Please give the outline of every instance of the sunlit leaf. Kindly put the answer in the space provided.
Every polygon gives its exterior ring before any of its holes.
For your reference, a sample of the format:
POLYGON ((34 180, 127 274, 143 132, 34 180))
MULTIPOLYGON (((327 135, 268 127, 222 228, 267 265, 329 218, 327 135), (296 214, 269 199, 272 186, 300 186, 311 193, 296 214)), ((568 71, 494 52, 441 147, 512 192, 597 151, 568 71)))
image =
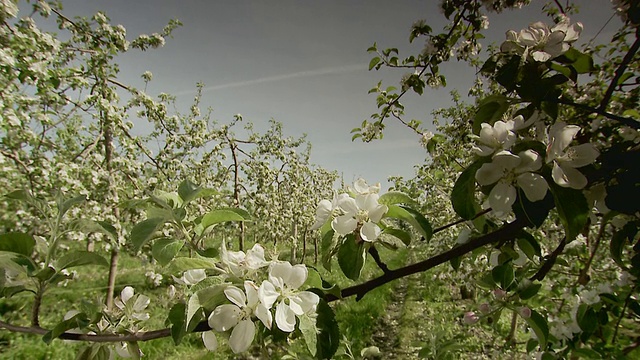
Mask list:
POLYGON ((58 259, 56 269, 61 270, 73 267, 91 265, 95 265, 109 267, 109 262, 105 258, 98 254, 93 252, 85 251, 74 251, 64 255, 58 259))
POLYGON ((17 232, 9 232, 11 233, 0 234, 0 251, 12 252, 30 257, 32 254, 35 244, 35 239, 30 235, 25 233, 17 232))

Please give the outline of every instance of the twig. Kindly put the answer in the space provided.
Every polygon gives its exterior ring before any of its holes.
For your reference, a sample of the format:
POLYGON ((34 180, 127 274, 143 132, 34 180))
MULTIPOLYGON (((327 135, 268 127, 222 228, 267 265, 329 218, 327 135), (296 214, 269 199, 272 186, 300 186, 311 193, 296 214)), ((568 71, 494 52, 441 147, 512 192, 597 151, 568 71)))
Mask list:
MULTIPOLYGON (((461 223, 468 221, 468 220, 462 219, 461 219, 446 225, 437 228, 433 230, 433 234, 435 234, 448 228, 461 223)), ((474 220, 486 214, 492 210, 493 209, 489 208, 482 211, 477 214, 472 218, 470 220, 474 220)))
POLYGON ((599 110, 605 111, 610 100, 617 85, 618 81, 622 76, 626 70, 627 66, 630 64, 640 47, 640 26, 636 30, 636 39, 623 59, 621 63, 615 72, 614 78, 612 80, 599 106, 599 110))
POLYGON ((377 250, 374 246, 371 246, 368 251, 380 269, 386 274, 390 272, 390 271, 387 265, 383 262, 382 261, 379 254, 377 250))
POLYGON ((566 237, 564 237, 560 243, 557 248, 553 251, 541 267, 530 279, 532 281, 539 280, 543 280, 547 274, 551 269, 555 263, 557 258, 563 251, 566 245, 566 237))

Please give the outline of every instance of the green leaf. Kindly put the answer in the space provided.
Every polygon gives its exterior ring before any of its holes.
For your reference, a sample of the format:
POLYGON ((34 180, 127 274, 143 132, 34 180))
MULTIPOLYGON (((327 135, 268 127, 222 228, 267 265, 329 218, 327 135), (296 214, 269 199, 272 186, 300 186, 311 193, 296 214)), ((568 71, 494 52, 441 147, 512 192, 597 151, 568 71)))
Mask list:
POLYGON ((183 241, 172 239, 166 238, 156 240, 152 246, 152 255, 158 262, 162 267, 170 263, 183 247, 184 243, 183 241))
POLYGON ((186 329, 188 330, 193 327, 196 327, 192 324, 199 321, 199 319, 204 317, 203 308, 200 303, 200 299, 197 293, 192 295, 189 299, 187 304, 186 319, 186 329))
POLYGON ((518 292, 520 299, 525 300, 529 299, 536 295, 541 288, 542 285, 539 283, 531 283, 530 285, 522 289, 519 289, 518 292))
POLYGON ((11 233, 0 234, 0 251, 12 252, 30 257, 32 255, 35 244, 35 239, 30 235, 25 233, 17 232, 9 232, 11 233))
POLYGON ((415 201, 405 193, 394 191, 388 192, 380 196, 378 200, 379 203, 385 205, 405 204, 410 205, 417 205, 415 201))
POLYGON ((502 118, 503 114, 508 110, 509 106, 508 100, 505 96, 499 95, 491 95, 479 102, 479 107, 474 117, 473 126, 473 133, 477 135, 480 133, 482 123, 487 123, 491 125, 502 118))
POLYGON ((638 231, 637 226, 633 222, 629 222, 614 234, 610 243, 610 251, 612 258, 621 268, 625 269, 627 268, 622 258, 622 254, 624 246, 632 243, 638 231))
POLYGON ((515 273, 513 268, 510 263, 506 263, 497 266, 492 269, 492 276, 495 282, 500 285, 501 289, 507 290, 511 285, 514 281, 515 277, 515 273))
POLYGON ((54 328, 45 334, 42 339, 46 344, 50 344, 53 340, 57 338, 61 335, 68 330, 77 328, 80 329, 85 327, 89 325, 89 320, 86 314, 82 313, 79 313, 74 316, 57 324, 54 328))
POLYGON ((58 271, 69 268, 73 267, 89 265, 96 265, 108 267, 109 263, 105 258, 101 256, 96 253, 87 251, 75 251, 66 254, 58 259, 56 268, 58 271))
POLYGON ((178 194, 185 204, 198 197, 198 195, 202 188, 196 184, 188 180, 183 180, 180 184, 178 188, 178 194))
POLYGON ((578 234, 583 230, 589 218, 589 207, 582 191, 574 189, 561 187, 553 183, 550 186, 561 222, 565 229, 565 234, 567 243, 575 239, 578 234))
POLYGON ((402 220, 407 222, 417 231, 428 241, 432 238, 433 232, 431 225, 427 219, 423 215, 417 211, 411 208, 405 206, 389 205, 388 210, 384 217, 387 217, 402 220))
POLYGON ((225 209, 220 209, 214 210, 204 215, 200 223, 204 230, 213 225, 220 223, 232 221, 248 221, 247 217, 240 213, 240 211, 247 212, 241 209, 234 209, 229 208, 225 209))
POLYGON ((520 249, 530 260, 534 260, 534 256, 540 251, 539 245, 537 248, 530 242, 530 238, 518 238, 516 241, 517 245, 520 249))
POLYGON ((592 307, 584 303, 579 305, 576 315, 577 321, 579 326, 584 332, 588 333, 592 333, 596 330, 598 325, 598 321, 596 313, 592 307))
POLYGON ((316 319, 312 318, 305 314, 301 315, 303 316, 298 316, 299 322, 299 328, 302 334, 308 349, 312 356, 315 356, 317 352, 318 332, 316 325, 316 319))
POLYGON ((100 233, 106 235, 110 238, 113 239, 117 238, 117 230, 110 224, 106 222, 100 221, 95 221, 88 219, 77 219, 72 221, 69 225, 69 229, 73 231, 77 231, 82 232, 86 234, 96 233, 100 233))
POLYGON ((5 195, 5 197, 9 198, 10 199, 23 201, 27 202, 31 200, 32 200, 32 198, 29 192, 25 190, 15 190, 5 195))
POLYGON ((170 271, 175 272, 181 272, 194 269, 207 269, 215 267, 215 262, 211 259, 198 257, 194 258, 182 257, 177 257, 172 260, 169 267, 170 271))
POLYGON ((583 53, 572 47, 560 57, 555 59, 561 62, 570 64, 571 68, 572 66, 578 74, 588 73, 596 69, 595 68, 593 59, 590 55, 583 53))
POLYGON ((134 247, 134 251, 138 251, 154 234, 157 231, 163 226, 167 219, 160 217, 156 217, 154 218, 147 219, 139 223, 134 226, 131 232, 131 240, 134 247))
POLYGON ((314 288, 318 289, 322 289, 322 279, 320 275, 317 270, 311 267, 307 267, 308 271, 308 275, 306 280, 302 287, 302 289, 314 288))
POLYGON ((476 203, 475 195, 476 187, 476 182, 475 175, 477 171, 487 160, 483 158, 481 158, 467 167, 459 176, 454 185, 451 195, 452 206, 457 214, 462 218, 466 220, 471 220, 481 210, 480 206, 476 203))
POLYGON ((371 59, 369 65, 369 70, 371 70, 381 61, 380 57, 375 57, 371 59))
POLYGON ((321 252, 323 267, 331 272, 331 263, 334 244, 333 239, 335 231, 331 227, 330 221, 326 222, 321 229, 322 236, 321 241, 321 252))
POLYGON ((407 232, 406 231, 390 227, 385 227, 382 233, 390 235, 395 237, 402 241, 405 245, 409 245, 411 241, 411 235, 407 232))
POLYGON ((338 262, 342 271, 346 277, 354 281, 359 279, 366 257, 364 242, 356 243, 354 234, 345 235, 344 241, 338 251, 338 262))
POLYGON ((316 326, 319 331, 317 338, 317 348, 316 359, 331 359, 337 351, 340 341, 340 330, 333 311, 331 307, 321 298, 316 311, 317 311, 316 326))
POLYGON ((186 334, 186 306, 184 302, 178 302, 171 308, 168 315, 167 322, 171 324, 171 335, 175 345, 179 345, 182 339, 186 334))
POLYGON ((540 315, 537 311, 533 310, 532 309, 530 317, 525 319, 527 323, 533 330, 540 345, 540 349, 545 349, 547 344, 549 333, 549 328, 547 323, 544 317, 540 315))
POLYGON ((81 195, 70 199, 68 199, 58 204, 58 217, 61 219, 68 210, 75 205, 82 203, 86 201, 86 197, 83 195, 81 195))

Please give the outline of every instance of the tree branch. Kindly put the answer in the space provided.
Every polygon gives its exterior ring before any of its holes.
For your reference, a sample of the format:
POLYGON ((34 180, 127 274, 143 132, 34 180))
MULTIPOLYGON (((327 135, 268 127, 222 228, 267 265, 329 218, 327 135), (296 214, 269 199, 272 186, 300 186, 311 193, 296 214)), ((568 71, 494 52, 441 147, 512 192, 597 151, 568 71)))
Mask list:
POLYGON ((636 39, 623 59, 621 63, 615 72, 614 78, 611 81, 605 95, 602 100, 598 109, 602 111, 605 111, 610 100, 617 85, 619 80, 622 76, 626 70, 628 65, 632 62, 635 55, 640 47, 640 26, 636 30, 636 39))
MULTIPOLYGON (((420 262, 390 271, 379 277, 373 279, 361 284, 346 288, 341 291, 341 298, 349 297, 355 295, 357 300, 361 299, 365 294, 374 289, 394 280, 411 275, 416 273, 423 272, 443 263, 470 252, 485 245, 495 242, 508 240, 513 238, 526 226, 526 220, 521 219, 517 219, 513 222, 508 224, 496 231, 479 237, 469 242, 454 248, 450 250, 420 262)), ((339 298, 329 294, 324 297, 327 302, 338 300, 339 298)))

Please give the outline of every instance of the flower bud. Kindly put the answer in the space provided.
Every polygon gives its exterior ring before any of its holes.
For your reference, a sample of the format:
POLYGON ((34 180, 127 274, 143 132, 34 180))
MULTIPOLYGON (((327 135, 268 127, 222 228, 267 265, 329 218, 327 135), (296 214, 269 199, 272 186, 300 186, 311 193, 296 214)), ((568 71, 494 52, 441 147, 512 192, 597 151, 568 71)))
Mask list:
POLYGON ((479 311, 484 314, 491 312, 491 308, 489 304, 487 303, 483 303, 479 305, 479 311))
POLYGON ((532 313, 531 309, 525 306, 524 307, 520 307, 518 310, 519 315, 525 319, 527 319, 531 317, 531 313, 532 313))
POLYGON ((468 325, 471 325, 476 323, 477 321, 478 323, 479 317, 472 311, 467 311, 469 312, 465 312, 463 319, 464 323, 468 325))

